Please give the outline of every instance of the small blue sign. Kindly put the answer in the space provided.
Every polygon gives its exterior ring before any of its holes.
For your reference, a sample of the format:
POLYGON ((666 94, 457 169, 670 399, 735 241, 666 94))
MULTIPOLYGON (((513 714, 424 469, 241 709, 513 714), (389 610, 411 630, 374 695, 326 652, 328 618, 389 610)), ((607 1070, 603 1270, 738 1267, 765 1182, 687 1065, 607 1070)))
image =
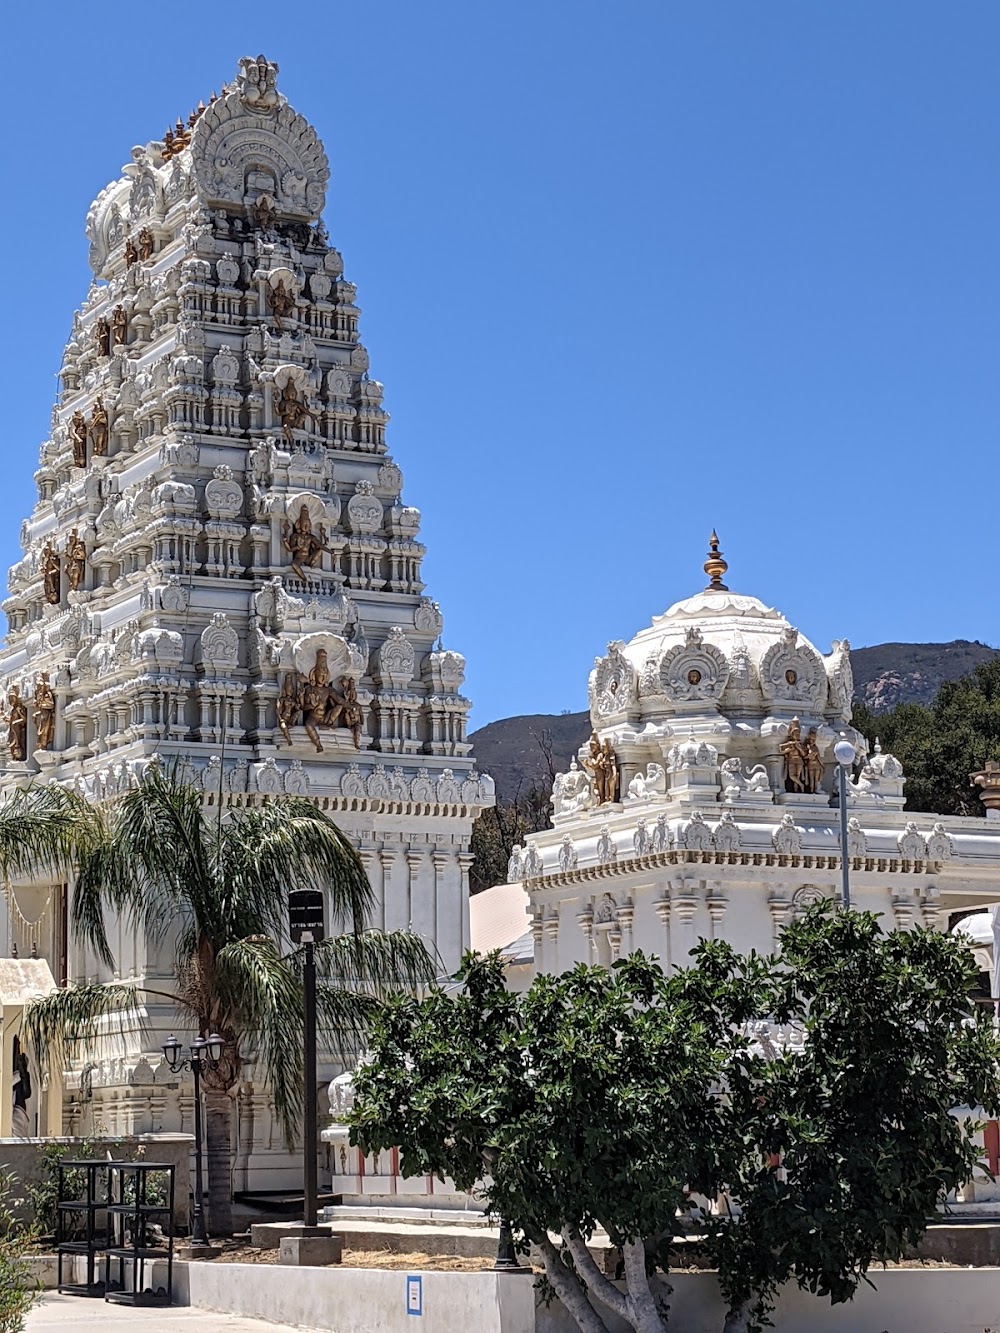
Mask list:
POLYGON ((406 1309, 408 1315, 422 1316, 423 1311, 422 1304, 422 1275, 408 1275, 406 1281, 406 1309))

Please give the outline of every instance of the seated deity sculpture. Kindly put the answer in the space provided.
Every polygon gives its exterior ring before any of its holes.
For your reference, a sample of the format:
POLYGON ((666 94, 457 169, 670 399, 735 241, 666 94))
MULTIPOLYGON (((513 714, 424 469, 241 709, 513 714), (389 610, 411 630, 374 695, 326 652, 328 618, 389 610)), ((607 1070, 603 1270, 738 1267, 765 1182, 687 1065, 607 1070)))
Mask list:
POLYGON ((567 773, 556 775, 552 795, 554 814, 571 814, 591 807, 594 802, 591 780, 589 774, 580 768, 574 758, 567 773))

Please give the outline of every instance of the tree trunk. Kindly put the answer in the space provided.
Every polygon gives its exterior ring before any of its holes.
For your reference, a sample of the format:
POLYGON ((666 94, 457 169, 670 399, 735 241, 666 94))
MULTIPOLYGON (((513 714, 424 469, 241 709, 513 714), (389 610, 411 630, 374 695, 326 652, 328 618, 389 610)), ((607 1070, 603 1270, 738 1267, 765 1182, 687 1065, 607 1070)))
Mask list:
POLYGON ((557 1251, 545 1233, 531 1237, 542 1253, 547 1277, 561 1302, 574 1319, 582 1333, 608 1333, 607 1325, 590 1303, 585 1289, 579 1277, 563 1263, 557 1251))
POLYGON ((206 1089, 205 1094, 208 1191, 208 1223, 210 1236, 230 1236, 233 1230, 232 1209, 232 1125, 233 1101, 230 1093, 206 1089))
POLYGON ((724 1327, 723 1333, 746 1333, 752 1309, 752 1300, 748 1299, 729 1309, 724 1327))
POLYGON ((637 1333, 663 1333, 665 1325, 657 1308, 649 1283, 646 1265, 646 1252, 642 1240, 626 1243, 622 1246, 631 1322, 637 1333))

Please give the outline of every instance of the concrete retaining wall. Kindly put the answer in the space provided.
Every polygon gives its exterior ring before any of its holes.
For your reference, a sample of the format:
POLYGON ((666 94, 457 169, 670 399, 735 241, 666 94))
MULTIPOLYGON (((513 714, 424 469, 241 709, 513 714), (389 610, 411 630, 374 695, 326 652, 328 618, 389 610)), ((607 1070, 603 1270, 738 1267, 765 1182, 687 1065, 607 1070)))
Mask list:
MULTIPOLYGON (((407 1272, 347 1268, 314 1269, 261 1265, 191 1263, 177 1265, 178 1299, 197 1307, 337 1333, 547 1333, 578 1333, 575 1323, 561 1306, 536 1307, 532 1277, 518 1274, 422 1272, 422 1316, 407 1313, 407 1272)), ((993 1269, 905 1269, 873 1274, 876 1290, 862 1286, 853 1302, 835 1307, 795 1288, 785 1289, 773 1317, 776 1333, 978 1333, 1000 1329, 1000 1271, 993 1269)), ((726 1315, 715 1278, 709 1274, 677 1274, 673 1280, 670 1325, 686 1333, 721 1333, 726 1315)), ((622 1333, 626 1326, 602 1310, 613 1333, 622 1333)))
POLYGON ((192 1263, 177 1265, 178 1297, 192 1306, 337 1333, 481 1333, 533 1333, 535 1296, 531 1276, 517 1274, 421 1272, 422 1315, 407 1313, 407 1272, 344 1268, 327 1269, 293 1268, 269 1265, 192 1263))
MULTIPOLYGON (((862 1285, 853 1302, 834 1306, 794 1287, 784 1289, 772 1318, 776 1333, 979 1333, 1000 1329, 1000 1271, 993 1269, 897 1269, 871 1274, 877 1290, 862 1285)), ((672 1279, 673 1293, 670 1299, 670 1326, 687 1333, 722 1333, 726 1311, 713 1274, 678 1274, 672 1279)), ((580 1333, 575 1323, 560 1304, 538 1308, 534 1333, 580 1333)), ((628 1326, 602 1310, 612 1333, 622 1333, 628 1326)))

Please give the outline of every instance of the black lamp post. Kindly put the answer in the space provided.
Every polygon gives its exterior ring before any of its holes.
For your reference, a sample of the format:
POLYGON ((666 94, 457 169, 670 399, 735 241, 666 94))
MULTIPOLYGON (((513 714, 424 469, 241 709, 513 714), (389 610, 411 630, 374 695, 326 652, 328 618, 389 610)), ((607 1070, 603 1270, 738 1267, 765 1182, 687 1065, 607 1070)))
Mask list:
POLYGON ((222 1037, 215 1033, 206 1038, 199 1037, 191 1041, 189 1058, 181 1058, 182 1042, 171 1033, 162 1047, 170 1072, 177 1073, 190 1068, 194 1081, 195 1155, 195 1186, 191 1228, 191 1246, 208 1246, 203 1204, 204 1191, 202 1161, 203 1132, 201 1094, 201 1076, 204 1068, 215 1069, 220 1065, 225 1042, 222 1037))
MULTIPOLYGON (((512 1228, 508 1219, 502 1217, 500 1221, 497 1253, 493 1271, 523 1271, 517 1257, 512 1228)), ((487 1145, 483 1150, 484 1163, 491 1172, 499 1158, 499 1151, 494 1145, 487 1145)))

